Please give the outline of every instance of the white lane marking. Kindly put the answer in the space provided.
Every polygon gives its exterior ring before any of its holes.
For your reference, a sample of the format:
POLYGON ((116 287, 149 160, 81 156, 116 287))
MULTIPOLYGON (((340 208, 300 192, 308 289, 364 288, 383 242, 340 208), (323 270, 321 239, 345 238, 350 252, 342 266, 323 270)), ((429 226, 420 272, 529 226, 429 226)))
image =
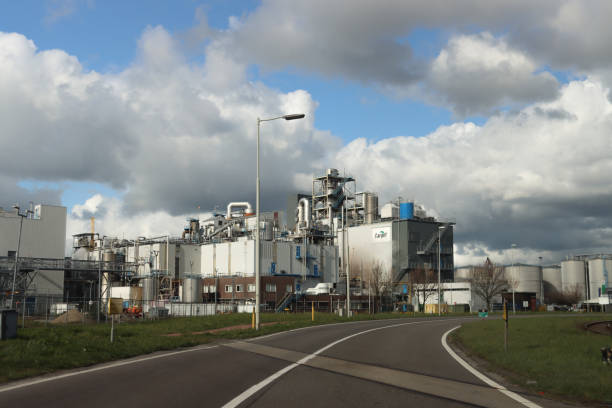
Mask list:
POLYGON ((252 386, 236 397, 224 405, 223 408, 234 408, 238 406, 260 390, 272 382, 300 365, 304 364, 318 355, 332 347, 338 344, 357 336, 371 332, 388 328, 415 324, 439 322, 446 321, 461 320, 459 319, 445 319, 443 320, 426 320, 414 322, 402 323, 373 328, 350 335, 335 341, 325 346, 311 354, 288 366, 280 370, 258 383, 252 386))
MULTIPOLYGON (((311 326, 304 327, 273 333, 266 335, 252 338, 244 341, 250 342, 254 342, 258 340, 289 333, 310 329, 331 327, 341 325, 347 325, 363 323, 373 322, 385 322, 400 321, 408 319, 415 319, 415 317, 403 317, 405 318, 400 318, 364 320, 360 320, 348 322, 329 323, 325 323, 311 326)), ((441 319, 420 317, 416 317, 419 322, 424 321, 442 321, 457 320, 455 319, 441 319)), ((469 318, 473 316, 465 316, 465 318, 469 318)))
POLYGON ((457 326, 444 333, 441 340, 443 346, 448 353, 467 370, 479 379, 488 385, 527 407, 532 408, 542 408, 542 407, 509 390, 503 386, 497 383, 475 369, 453 351, 447 343, 447 335, 461 326, 457 326))
POLYGON ((57 380, 65 378, 89 373, 108 369, 131 364, 167 357, 179 354, 188 353, 197 351, 206 350, 218 347, 218 345, 213 346, 200 347, 184 350, 151 356, 137 359, 120 361, 92 368, 44 378, 19 383, 2 387, 0 387, 0 393, 30 386, 38 384, 57 380))

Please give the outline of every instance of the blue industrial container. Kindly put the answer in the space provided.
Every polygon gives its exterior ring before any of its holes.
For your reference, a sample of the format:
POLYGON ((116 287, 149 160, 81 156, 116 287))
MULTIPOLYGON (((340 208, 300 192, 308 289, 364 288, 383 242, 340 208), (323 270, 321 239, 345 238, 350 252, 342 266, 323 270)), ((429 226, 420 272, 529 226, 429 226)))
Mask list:
POLYGON ((405 219, 411 219, 413 218, 414 210, 414 203, 413 203, 407 202, 409 203, 400 203, 400 219, 404 220, 405 219))

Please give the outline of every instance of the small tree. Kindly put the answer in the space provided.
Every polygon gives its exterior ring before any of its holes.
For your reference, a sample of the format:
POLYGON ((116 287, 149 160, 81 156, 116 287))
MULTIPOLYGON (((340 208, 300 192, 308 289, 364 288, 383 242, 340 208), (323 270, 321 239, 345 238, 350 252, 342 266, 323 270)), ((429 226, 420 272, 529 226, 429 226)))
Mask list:
POLYGON ((584 292, 582 286, 578 284, 568 286, 564 291, 558 292, 554 298, 554 303, 565 305, 573 305, 577 304, 582 300, 584 292))
POLYGON ((478 296, 486 303, 488 310, 491 310, 491 305, 494 297, 499 295, 508 288, 508 282, 505 278, 503 268, 492 263, 488 257, 483 265, 474 268, 470 280, 473 292, 478 296))
POLYGON ((367 279, 369 293, 373 295, 374 299, 374 309, 376 312, 376 297, 379 301, 378 304, 379 312, 381 310, 383 297, 391 290, 392 286, 391 278, 383 264, 379 260, 369 262, 368 266, 364 270, 364 280, 367 279))
POLYGON ((437 289, 438 281, 436 272, 429 268, 419 268, 421 269, 416 269, 410 272, 409 279, 412 288, 414 288, 418 303, 425 305, 430 298, 437 294, 437 289))

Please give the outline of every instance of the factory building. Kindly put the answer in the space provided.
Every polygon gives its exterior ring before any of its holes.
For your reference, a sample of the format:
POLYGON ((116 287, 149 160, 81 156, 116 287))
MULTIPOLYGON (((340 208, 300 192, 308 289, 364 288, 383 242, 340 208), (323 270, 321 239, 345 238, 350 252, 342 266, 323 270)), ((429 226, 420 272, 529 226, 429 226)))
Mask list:
MULTIPOLYGON (((584 255, 574 256, 563 261, 559 264, 542 266, 524 264, 504 265, 504 278, 507 282, 507 287, 502 296, 495 299, 496 303, 505 300, 512 304, 513 293, 517 310, 535 310, 538 304, 571 304, 610 305, 608 290, 609 286, 609 275, 612 270, 612 255, 599 254, 601 255, 584 255)), ((463 266, 455 269, 455 282, 470 282, 475 266, 463 266)))
MULTIPOLYGON (((370 192, 357 192, 354 178, 341 174, 335 169, 327 169, 324 174, 313 178, 312 194, 297 194, 287 201, 295 208, 288 208, 286 219, 281 211, 260 213, 260 267, 263 302, 268 308, 279 309, 294 295, 301 296, 324 282, 330 286, 326 293, 346 294, 347 278, 350 269, 351 294, 367 297, 367 275, 374 264, 380 265, 387 292, 411 277, 413 272, 419 270, 437 270, 439 256, 442 281, 452 281, 453 267, 453 223, 444 223, 429 217, 420 206, 401 200, 385 205, 379 213, 377 195, 370 192)), ((100 286, 92 291, 91 282, 81 285, 80 294, 99 293, 105 302, 114 293, 138 293, 145 309, 173 302, 197 303, 215 301, 248 304, 254 297, 256 240, 256 216, 249 202, 230 202, 225 213, 214 213, 206 219, 189 218, 180 235, 126 240, 99 236, 93 232, 75 235, 73 260, 101 261, 107 269, 101 273, 100 286), (139 287, 141 292, 133 291, 128 287, 139 287)), ((76 292, 71 282, 70 291, 76 292)))
POLYGON ((21 210, 21 217, 16 210, 0 210, 0 301, 5 300, 12 289, 12 279, 15 266, 15 261, 19 245, 19 255, 18 272, 16 278, 16 290, 20 293, 15 295, 19 299, 24 293, 24 287, 26 296, 62 296, 64 287, 64 278, 63 265, 58 269, 38 268, 39 260, 50 259, 63 259, 65 255, 66 227, 66 216, 67 212, 65 207, 39 204, 35 206, 31 205, 27 211, 21 210))
POLYGON ((453 241, 453 223, 441 222, 427 216, 423 210, 417 207, 417 212, 413 203, 394 202, 384 206, 379 216, 377 209, 366 208, 368 216, 355 219, 350 218, 344 235, 342 227, 338 235, 338 246, 345 257, 341 257, 341 264, 350 263, 351 277, 361 279, 365 270, 364 280, 375 264, 380 265, 385 275, 383 280, 392 282, 395 293, 397 292, 400 284, 413 282, 412 275, 416 271, 438 271, 438 258, 440 262, 441 282, 452 282, 454 266, 453 241))

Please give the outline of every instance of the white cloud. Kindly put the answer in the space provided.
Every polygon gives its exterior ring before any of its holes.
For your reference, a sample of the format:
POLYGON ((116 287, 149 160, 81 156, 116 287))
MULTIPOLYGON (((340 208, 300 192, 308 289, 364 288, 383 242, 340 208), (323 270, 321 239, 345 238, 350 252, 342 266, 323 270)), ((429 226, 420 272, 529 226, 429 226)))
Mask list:
POLYGON ((317 105, 308 92, 301 90, 282 93, 246 79, 246 66, 236 61, 215 41, 208 46, 205 65, 194 65, 185 61, 174 38, 160 26, 146 29, 140 40, 138 57, 130 67, 116 74, 104 74, 84 71, 77 59, 60 50, 38 51, 33 42, 18 34, 0 33, 0 93, 4 96, 0 102, 0 119, 5 130, 0 137, 4 147, 0 152, 0 170, 6 177, 47 181, 80 180, 104 183, 124 192, 127 212, 166 210, 177 214, 198 206, 209 208, 235 200, 253 200, 254 192, 256 118, 289 113, 306 113, 306 119, 292 122, 279 121, 262 124, 262 194, 264 207, 284 199, 287 192, 294 190, 293 173, 304 168, 304 162, 316 165, 327 152, 339 147, 339 141, 329 133, 314 128, 314 116, 317 105))
POLYGON ((609 176, 612 172, 612 151, 608 140, 612 130, 612 105, 608 99, 608 89, 596 82, 586 80, 573 82, 564 87, 556 101, 532 105, 518 112, 492 117, 481 127, 470 123, 458 123, 440 128, 425 137, 397 137, 370 143, 363 139, 354 140, 337 152, 336 162, 356 176, 364 190, 380 191, 382 203, 397 196, 410 197, 438 210, 440 216, 457 220, 456 242, 461 245, 475 245, 476 250, 502 251, 513 243, 540 252, 552 251, 561 256, 574 249, 612 247, 612 193, 609 188, 609 176))
POLYGON ((520 51, 509 46, 505 39, 497 39, 489 33, 485 32, 477 35, 462 35, 451 38, 446 46, 434 60, 427 75, 427 81, 432 90, 437 94, 443 105, 449 106, 460 115, 465 115, 483 113, 504 105, 521 104, 541 100, 548 100, 555 97, 559 86, 555 78, 548 72, 536 73, 538 66, 529 56, 520 51))

